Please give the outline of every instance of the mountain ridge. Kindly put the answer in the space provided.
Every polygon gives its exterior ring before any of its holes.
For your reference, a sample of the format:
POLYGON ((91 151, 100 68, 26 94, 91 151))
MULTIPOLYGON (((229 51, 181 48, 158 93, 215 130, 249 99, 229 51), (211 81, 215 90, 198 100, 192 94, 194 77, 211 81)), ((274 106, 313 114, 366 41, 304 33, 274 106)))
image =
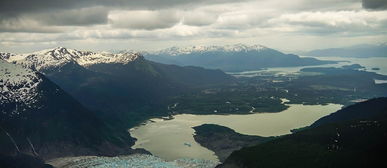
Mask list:
POLYGON ((114 54, 106 52, 81 51, 73 49, 69 49, 62 47, 55 47, 57 48, 43 50, 25 54, 1 53, 2 59, 3 59, 9 62, 20 64, 26 68, 30 68, 39 71, 43 71, 52 68, 57 68, 62 66, 68 63, 74 62, 80 65, 85 67, 96 64, 105 63, 119 63, 126 64, 137 59, 141 59, 143 57, 138 53, 124 53, 114 54))
POLYGON ((211 69, 220 69, 227 72, 245 71, 252 70, 258 70, 263 68, 280 67, 302 66, 307 65, 317 65, 335 63, 335 61, 323 61, 312 58, 302 58, 293 54, 285 54, 279 51, 260 45, 251 45, 235 44, 237 45, 215 46, 197 46, 181 48, 175 47, 153 52, 144 53, 144 57, 149 60, 166 64, 173 64, 183 66, 198 66, 211 69))
POLYGON ((175 56, 179 55, 188 54, 195 52, 202 52, 217 51, 236 52, 245 51, 243 52, 252 51, 256 51, 268 49, 268 48, 262 45, 257 44, 255 45, 247 45, 239 43, 239 44, 230 45, 218 46, 214 45, 210 46, 206 46, 202 45, 186 47, 172 47, 157 51, 151 52, 147 52, 147 54, 161 54, 175 56))

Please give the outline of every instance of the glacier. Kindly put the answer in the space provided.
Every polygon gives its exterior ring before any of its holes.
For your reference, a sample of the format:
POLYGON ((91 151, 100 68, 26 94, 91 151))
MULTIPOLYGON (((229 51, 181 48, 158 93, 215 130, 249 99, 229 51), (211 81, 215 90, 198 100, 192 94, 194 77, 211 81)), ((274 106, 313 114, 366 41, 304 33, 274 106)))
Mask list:
POLYGON ((111 157, 87 156, 76 157, 66 158, 60 158, 49 161, 48 163, 56 167, 61 168, 112 168, 110 167, 119 168, 213 168, 219 163, 214 161, 206 160, 185 158, 172 161, 166 161, 156 156, 144 154, 134 154, 134 155, 111 157))

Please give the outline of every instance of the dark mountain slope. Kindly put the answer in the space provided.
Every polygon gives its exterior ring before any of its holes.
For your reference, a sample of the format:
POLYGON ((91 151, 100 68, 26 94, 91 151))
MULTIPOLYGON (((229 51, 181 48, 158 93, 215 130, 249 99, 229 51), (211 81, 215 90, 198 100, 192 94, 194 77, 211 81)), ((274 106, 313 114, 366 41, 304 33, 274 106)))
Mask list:
POLYGON ((317 126, 333 123, 344 122, 353 120, 368 119, 372 119, 376 117, 385 118, 387 118, 387 98, 379 98, 375 99, 370 100, 372 101, 367 101, 349 106, 343 109, 324 117, 318 120, 310 126, 315 127, 319 127, 317 126))
POLYGON ((10 56, 7 60, 11 62, 36 69, 62 88, 87 108, 95 112, 98 117, 102 120, 112 124, 117 124, 122 128, 132 127, 150 117, 168 115, 167 106, 169 103, 169 98, 180 94, 184 92, 189 92, 195 89, 211 85, 234 82, 232 77, 218 70, 211 70, 195 67, 183 67, 167 65, 156 63, 146 60, 140 55, 136 53, 124 53, 120 54, 100 53, 88 52, 73 50, 60 47, 53 49, 45 50, 34 53, 17 56, 10 56))
POLYGON ((24 154, 19 154, 15 156, 11 156, 1 155, 0 153, 0 167, 3 168, 53 168, 52 166, 44 163, 44 161, 38 158, 36 158, 32 156, 24 154))
POLYGON ((1 64, 2 73, 1 77, 0 116, 0 154, 8 155, 12 155, 19 152, 37 155, 43 158, 50 158, 63 156, 84 155, 115 155, 121 153, 129 153, 134 152, 129 148, 134 142, 125 129, 113 129, 96 117, 94 113, 85 108, 79 103, 55 84, 40 74, 23 68, 17 65, 6 63, 2 61, 1 64))
POLYGON ((231 129, 223 126, 211 124, 204 124, 199 126, 193 127, 195 131, 194 139, 201 145, 215 152, 221 162, 225 160, 232 152, 240 149, 243 147, 253 146, 273 139, 275 137, 265 137, 257 136, 245 135, 238 133, 231 129))

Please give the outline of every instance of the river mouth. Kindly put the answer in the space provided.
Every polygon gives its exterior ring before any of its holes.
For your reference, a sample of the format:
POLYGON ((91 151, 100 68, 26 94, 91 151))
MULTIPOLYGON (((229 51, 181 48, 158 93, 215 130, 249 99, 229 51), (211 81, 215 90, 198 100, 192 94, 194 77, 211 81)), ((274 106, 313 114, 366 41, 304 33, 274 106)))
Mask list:
POLYGON ((342 105, 337 104, 319 105, 311 105, 289 104, 289 108, 281 112, 275 113, 259 113, 239 115, 201 115, 183 114, 175 115, 173 119, 167 120, 156 118, 150 119, 145 123, 137 127, 130 129, 131 136, 138 138, 133 148, 143 148, 149 151, 153 154, 165 160, 175 160, 181 158, 191 158, 218 161, 213 151, 207 149, 196 143, 193 137, 194 133, 193 127, 205 124, 215 124, 225 126, 230 128, 241 134, 265 136, 277 136, 291 133, 290 130, 302 127, 308 126, 318 119, 341 109, 342 105))

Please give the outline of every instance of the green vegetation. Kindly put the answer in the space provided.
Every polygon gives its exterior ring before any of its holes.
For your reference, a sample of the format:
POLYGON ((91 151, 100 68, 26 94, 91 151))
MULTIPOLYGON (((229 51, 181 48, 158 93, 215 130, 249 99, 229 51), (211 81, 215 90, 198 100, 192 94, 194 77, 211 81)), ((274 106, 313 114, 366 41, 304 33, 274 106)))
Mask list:
POLYGON ((284 110, 288 108, 285 104, 284 105, 279 97, 274 97, 270 96, 271 91, 261 91, 251 90, 255 88, 246 88, 239 86, 234 87, 229 87, 213 89, 207 89, 200 92, 197 92, 176 97, 172 100, 177 104, 175 108, 169 109, 173 112, 183 113, 202 114, 246 114, 258 112, 279 112, 284 110))
POLYGON ((286 88, 290 91, 284 96, 292 103, 315 104, 337 103, 347 105, 349 105, 360 100, 373 98, 387 96, 387 85, 383 84, 375 84, 374 79, 386 79, 387 76, 380 75, 375 73, 357 70, 342 68, 307 68, 302 70, 302 72, 317 72, 322 73, 321 75, 307 76, 302 76, 284 84, 285 85, 280 86, 286 88))
POLYGON ((194 91, 200 88, 227 83, 233 83, 234 78, 218 70, 209 70, 197 67, 181 67, 173 65, 167 65, 151 62, 146 60, 141 57, 127 64, 96 64, 86 68, 74 63, 62 66, 60 70, 54 69, 46 72, 46 76, 61 87, 87 108, 94 112, 98 118, 119 129, 126 129, 133 127, 150 118, 169 115, 167 108, 169 102, 169 98, 175 96, 188 92, 194 91))
POLYGON ((253 77, 239 77, 236 83, 219 85, 212 87, 207 87, 198 91, 196 90, 171 98, 169 102, 169 113, 216 114, 248 114, 254 112, 279 112, 285 110, 288 106, 285 104, 310 104, 308 105, 335 103, 340 104, 349 105, 361 100, 377 97, 387 96, 387 84, 375 84, 373 79, 387 79, 387 76, 380 75, 375 73, 350 69, 352 68, 309 68, 302 70, 302 73, 307 73, 310 75, 288 75, 284 76, 278 75, 268 75, 253 77), (289 99, 287 103, 282 102, 282 98, 289 99))
POLYGON ((194 139, 201 145, 215 152, 218 157, 220 161, 224 161, 233 151, 241 149, 242 147, 246 147, 259 144, 273 139, 276 137, 267 137, 253 136, 240 134, 229 128, 223 126, 211 124, 204 124, 199 126, 193 127, 195 131, 194 139))

